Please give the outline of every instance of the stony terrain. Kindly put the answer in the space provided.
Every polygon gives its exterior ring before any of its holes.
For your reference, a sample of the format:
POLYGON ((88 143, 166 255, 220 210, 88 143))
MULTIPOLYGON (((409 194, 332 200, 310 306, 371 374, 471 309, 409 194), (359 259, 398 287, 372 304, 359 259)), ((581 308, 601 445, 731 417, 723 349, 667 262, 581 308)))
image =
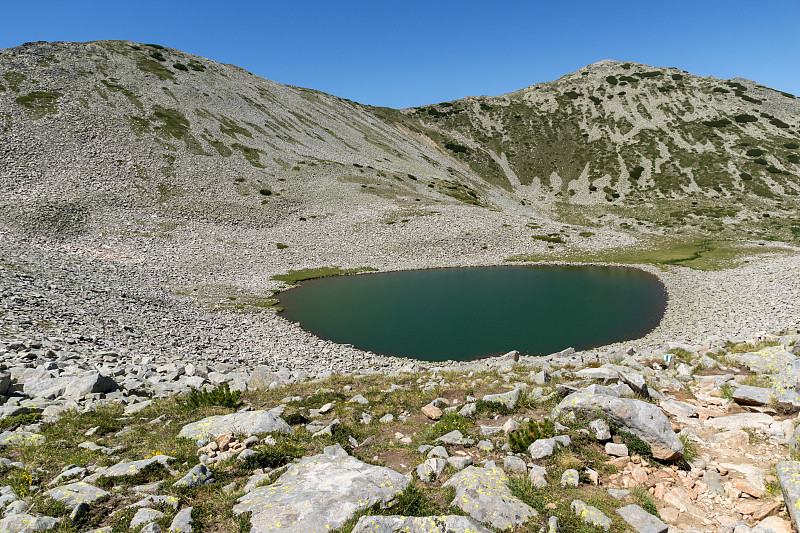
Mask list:
POLYGON ((762 334, 740 343, 710 339, 704 344, 667 343, 660 348, 638 352, 629 346, 586 354, 569 350, 546 357, 505 356, 471 363, 469 370, 440 367, 422 371, 352 372, 309 381, 306 375, 257 366, 247 371, 222 363, 142 365, 134 372, 108 353, 93 359, 82 355, 85 340, 77 335, 40 342, 21 335, 3 341, 0 386, 3 392, 0 479, 3 509, 0 531, 273 531, 472 531, 669 531, 790 532, 797 517, 789 516, 800 497, 797 412, 800 408, 800 359, 793 354, 800 336, 796 324, 777 335, 762 334), (215 393, 187 394, 192 388, 216 386, 215 393))
POLYGON ((607 61, 508 95, 475 97, 408 110, 372 108, 312 90, 280 85, 237 68, 156 45, 101 40, 93 43, 32 43, 0 52, 0 516, 0 531, 442 531, 791 531, 798 496, 795 415, 800 409, 796 322, 800 297, 797 210, 800 102, 748 80, 704 79, 676 69, 607 61), (662 324, 644 338, 575 354, 571 349, 546 357, 510 355, 466 363, 432 363, 388 357, 321 340, 280 317, 274 294, 294 279, 351 269, 388 270, 502 264, 508 260, 636 265, 660 276, 670 300, 662 324))

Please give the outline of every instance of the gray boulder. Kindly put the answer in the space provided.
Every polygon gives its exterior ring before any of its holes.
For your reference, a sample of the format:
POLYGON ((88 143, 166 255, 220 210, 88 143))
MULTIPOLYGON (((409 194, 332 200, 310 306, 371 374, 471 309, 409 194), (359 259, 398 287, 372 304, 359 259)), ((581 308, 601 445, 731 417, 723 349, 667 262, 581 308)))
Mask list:
POLYGON ((708 419, 704 424, 711 428, 724 431, 736 429, 752 428, 755 429, 765 429, 771 425, 774 421, 772 416, 762 413, 738 413, 731 415, 708 419))
POLYGON ((148 524, 165 516, 163 513, 154 509, 146 508, 141 508, 137 510, 130 523, 130 527, 131 529, 148 524))
POLYGON ((556 445, 560 444, 564 446, 567 446, 571 444, 571 440, 569 436, 564 435, 543 439, 538 439, 528 446, 528 452, 533 459, 536 460, 552 455, 556 449, 556 445))
POLYGON ((448 463, 445 459, 439 458, 430 458, 418 466, 416 470, 418 476, 423 483, 430 483, 437 480, 444 470, 444 469, 448 463))
POLYGON ((639 533, 667 533, 669 529, 667 525, 658 518, 637 505, 629 505, 615 510, 633 529, 639 533))
POLYGON ((683 455, 683 446, 679 438, 672 429, 670 422, 661 410, 657 406, 640 400, 587 394, 579 392, 570 395, 563 399, 553 410, 552 416, 556 417, 569 412, 578 412, 591 416, 600 413, 619 427, 635 434, 650 445, 653 455, 656 459, 665 460, 675 459, 683 455))
POLYGON ((522 391, 519 387, 504 393, 487 395, 483 397, 483 401, 500 403, 506 406, 507 408, 512 409, 517 405, 522 391))
POLYGON ((735 361, 746 366, 753 372, 759 374, 771 374, 784 372, 785 368, 798 360, 795 356, 780 347, 768 347, 756 352, 750 352, 742 354, 730 354, 727 356, 735 361))
POLYGON ((268 411, 256 410, 233 413, 228 415, 218 415, 209 417, 196 422, 185 425, 177 436, 192 439, 214 438, 225 433, 233 433, 239 435, 254 435, 272 432, 277 432, 293 434, 294 430, 282 419, 268 411))
POLYGON ((762 406, 770 403, 773 393, 773 389, 743 385, 735 389, 732 395, 733 399, 738 403, 744 405, 762 406))
POLYGON ((483 468, 471 466, 454 475, 442 486, 447 487, 455 487, 456 491, 455 497, 451 504, 456 506, 480 522, 496 529, 505 529, 519 525, 527 521, 531 517, 538 514, 535 510, 511 494, 507 485, 508 477, 500 468, 483 468))
POLYGON ((337 529, 357 512, 377 504, 385 508, 392 504, 397 495, 405 489, 409 482, 405 476, 389 468, 370 465, 351 457, 339 445, 326 447, 323 454, 307 457, 289 467, 273 484, 256 489, 241 497, 232 509, 235 516, 252 511, 250 521, 253 533, 264 532, 280 527, 283 533, 302 533, 337 529))
POLYGON ((35 516, 24 513, 19 513, 8 516, 0 520, 0 532, 29 533, 51 530, 59 524, 60 520, 52 517, 42 516, 35 516))
POLYGON ((55 500, 63 503, 69 508, 74 508, 83 503, 90 504, 110 494, 109 492, 84 482, 76 482, 54 488, 46 492, 49 497, 55 500))
POLYGON ((781 487, 785 502, 786 507, 796 527, 800 527, 800 462, 794 461, 786 461, 778 463, 777 468, 778 480, 781 487))
POLYGON ((589 428, 593 433, 596 439, 602 442, 607 441, 612 439, 610 429, 607 423, 601 419, 597 419, 589 423, 589 428))
POLYGON ((611 519, 595 507, 587 505, 586 503, 580 500, 575 500, 571 503, 570 507, 574 514, 583 521, 592 525, 597 528, 609 531, 613 523, 611 519))
POLYGON ((199 464, 192 468, 189 472, 180 479, 174 483, 173 487, 185 487, 189 488, 197 486, 210 484, 214 483, 213 473, 205 465, 199 464))
POLYGON ((518 457, 514 456, 506 456, 504 459, 503 467, 506 472, 513 474, 527 474, 527 467, 525 461, 518 457))
POLYGON ((46 439, 43 435, 26 431, 5 431, 0 434, 0 447, 11 446, 34 446, 42 444, 46 442, 46 439))
POLYGON ((560 485, 563 487, 578 487, 580 482, 580 475, 578 471, 574 469, 566 469, 562 474, 560 481, 560 485))
POLYGON ((193 530, 192 525, 192 519, 191 514, 194 507, 186 507, 176 514, 171 523, 168 533, 192 533, 193 530))
POLYGON ((454 430, 450 432, 435 439, 436 442, 441 442, 446 444, 457 445, 469 445, 474 444, 475 441, 472 438, 466 437, 458 430, 454 430))
POLYGON ((111 392, 117 388, 116 382, 110 377, 104 375, 96 371, 91 371, 72 378, 66 385, 64 395, 66 398, 75 399, 83 398, 89 394, 111 392))
POLYGON ((450 515, 450 516, 411 517, 399 516, 365 516, 360 519, 351 533, 394 533, 403 532, 426 533, 492 533, 470 517, 450 515))
POLYGON ((175 458, 165 455, 157 455, 150 458, 134 461, 122 461, 112 466, 99 468, 90 476, 84 480, 90 483, 95 481, 101 477, 119 477, 138 474, 143 470, 157 463, 166 468, 169 462, 175 458))

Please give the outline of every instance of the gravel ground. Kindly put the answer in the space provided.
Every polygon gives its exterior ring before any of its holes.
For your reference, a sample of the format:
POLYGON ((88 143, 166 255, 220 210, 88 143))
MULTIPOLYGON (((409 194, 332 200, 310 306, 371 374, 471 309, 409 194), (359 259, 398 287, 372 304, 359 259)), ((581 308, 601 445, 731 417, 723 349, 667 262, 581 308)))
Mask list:
MULTIPOLYGON (((201 309, 193 299, 175 296, 175 289, 229 285, 247 293, 259 293, 282 286, 268 277, 291 269, 335 265, 346 268, 368 266, 384 270, 501 264, 509 255, 543 250, 547 243, 531 242, 530 233, 511 215, 480 210, 480 216, 455 206, 424 216, 408 215, 408 222, 378 223, 374 219, 387 216, 385 211, 355 210, 344 215, 331 215, 309 223, 294 222, 259 230, 192 224, 177 227, 167 238, 137 237, 109 230, 62 242, 23 238, 8 232, 0 234, 2 305, 0 309, 0 330, 6 338, 70 338, 88 353, 113 351, 135 361, 147 356, 157 361, 220 363, 249 368, 261 364, 315 375, 369 369, 390 371, 411 364, 408 360, 382 356, 319 339, 270 310, 249 314, 201 309), (289 242, 289 249, 277 250, 275 242, 289 242)), ((624 343, 640 350, 662 346, 670 340, 701 344, 714 335, 724 338, 748 337, 758 331, 786 328, 798 318, 800 256, 763 256, 739 268, 707 273, 677 266, 660 269, 643 266, 663 280, 670 299, 663 322, 646 337, 624 343)), ((630 236, 601 229, 598 238, 582 243, 585 248, 629 243, 630 236)), ((552 226, 537 231, 563 230, 569 235, 569 226, 552 226)))

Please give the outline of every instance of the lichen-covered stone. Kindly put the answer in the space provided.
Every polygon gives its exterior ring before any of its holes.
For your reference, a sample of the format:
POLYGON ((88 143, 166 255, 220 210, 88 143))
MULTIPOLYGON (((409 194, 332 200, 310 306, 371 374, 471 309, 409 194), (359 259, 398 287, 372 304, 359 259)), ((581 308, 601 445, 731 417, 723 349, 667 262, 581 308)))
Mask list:
POLYGON ((586 503, 580 500, 575 500, 571 503, 570 507, 574 514, 583 521, 603 530, 609 531, 613 523, 611 519, 595 507, 587 505, 586 503))
POLYGON ((148 524, 165 516, 164 513, 154 509, 146 508, 139 508, 131 520, 130 525, 131 529, 148 524))
POLYGON ((401 516, 365 516, 360 519, 351 533, 394 533, 403 532, 426 533, 490 533, 490 531, 470 517, 450 515, 450 516, 411 517, 401 516))
POLYGON ((5 532, 11 532, 28 533, 51 530, 59 524, 60 520, 56 518, 44 516, 35 516, 24 513, 19 513, 8 516, 0 520, 0 531, 5 532))
POLYGON ((562 474, 560 481, 561 487, 578 487, 580 480, 580 475, 578 471, 574 469, 566 469, 562 474))
POLYGON ((34 446, 46 443, 46 439, 43 435, 26 431, 5 431, 0 434, 0 447, 11 446, 34 446))
POLYGON ((746 366, 753 372, 759 374, 772 374, 781 372, 789 365, 794 362, 797 358, 789 352, 778 346, 764 348, 756 352, 750 352, 742 354, 730 354, 727 356, 735 361, 746 366))
POLYGON ((657 517, 649 513, 637 505, 633 504, 618 509, 616 511, 633 529, 639 533, 668 533, 668 526, 657 517))
POLYGON ((519 400, 522 389, 516 388, 505 393, 495 394, 490 394, 483 397, 483 400, 489 402, 501 403, 510 409, 514 408, 519 400))
POLYGON ((524 523, 530 518, 537 515, 536 511, 521 500, 512 495, 507 485, 508 477, 500 468, 483 468, 471 466, 453 476, 442 486, 447 487, 455 487, 456 491, 455 497, 451 504, 459 508, 480 522, 496 529, 505 529, 524 523))
POLYGON ((178 436, 192 439, 213 438, 226 433, 232 433, 238 435, 253 435, 274 432, 293 434, 294 430, 282 419, 269 411, 257 410, 233 413, 228 415, 218 415, 209 417, 193 423, 188 424, 182 428, 178 436))
POLYGON ((591 415, 602 414, 619 427, 636 435, 649 444, 654 457, 661 460, 671 460, 683 456, 683 446, 680 440, 673 430, 669 421, 664 413, 657 406, 640 400, 577 392, 566 397, 554 408, 553 415, 558 416, 564 413, 573 412, 579 412, 591 415))
POLYGON ((233 513, 237 516, 247 512, 252 512, 250 519, 252 533, 268 532, 303 533, 334 530, 340 527, 357 512, 377 504, 387 508, 409 483, 405 476, 391 469, 367 464, 348 455, 339 445, 326 447, 323 454, 307 457, 289 467, 273 484, 256 489, 241 497, 233 508, 233 513))
POLYGON ((199 465, 195 465, 189 472, 176 482, 174 483, 173 487, 185 487, 189 488, 202 485, 210 484, 214 482, 213 473, 209 470, 207 466, 201 464, 199 465))
POLYGON ((800 528, 800 462, 794 461, 779 462, 776 468, 779 482, 781 487, 787 509, 796 526, 800 528))
POLYGON ((173 457, 159 454, 150 458, 134 461, 122 461, 114 465, 107 467, 102 467, 95 471, 95 473, 85 479, 87 482, 93 482, 101 477, 116 477, 136 475, 145 469, 157 463, 166 468, 169 461, 173 460, 173 457))
POLYGON ((85 482, 76 482, 54 488, 46 492, 49 497, 55 500, 64 503, 68 508, 73 508, 82 503, 90 504, 110 494, 109 492, 85 482))

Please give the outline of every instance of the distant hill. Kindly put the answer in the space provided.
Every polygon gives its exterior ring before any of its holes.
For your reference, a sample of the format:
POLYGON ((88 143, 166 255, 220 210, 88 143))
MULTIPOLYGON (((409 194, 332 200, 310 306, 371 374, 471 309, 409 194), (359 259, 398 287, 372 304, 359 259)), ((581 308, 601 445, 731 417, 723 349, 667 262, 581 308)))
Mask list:
POLYGON ((496 97, 481 96, 401 110, 371 107, 309 89, 280 85, 235 67, 159 46, 123 41, 100 41, 87 43, 39 42, 0 51, 0 217, 16 226, 65 235, 96 229, 121 212, 158 213, 172 217, 248 226, 273 225, 309 204, 333 211, 353 205, 418 206, 457 203, 517 213, 530 212, 577 225, 596 223, 610 217, 624 219, 623 227, 659 233, 687 232, 747 236, 791 241, 800 235, 800 219, 796 218, 800 188, 800 99, 744 79, 721 80, 695 76, 681 70, 604 60, 552 81, 496 97))

